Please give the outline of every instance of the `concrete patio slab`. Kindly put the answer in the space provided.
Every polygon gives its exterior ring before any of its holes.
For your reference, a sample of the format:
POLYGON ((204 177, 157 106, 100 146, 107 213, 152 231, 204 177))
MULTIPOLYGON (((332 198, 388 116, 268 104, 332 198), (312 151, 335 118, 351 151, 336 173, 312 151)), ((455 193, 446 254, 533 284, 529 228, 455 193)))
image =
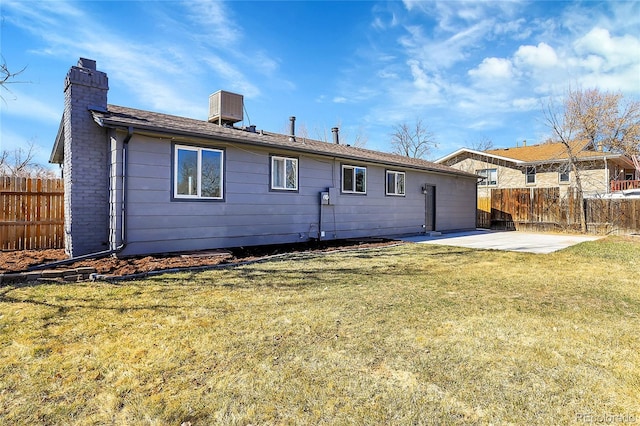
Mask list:
POLYGON ((576 235, 570 234, 547 234, 513 231, 475 230, 471 231, 450 233, 437 236, 420 235, 402 238, 403 241, 430 244, 455 246, 479 249, 487 249, 547 254, 587 241, 592 241, 601 238, 597 236, 576 235))

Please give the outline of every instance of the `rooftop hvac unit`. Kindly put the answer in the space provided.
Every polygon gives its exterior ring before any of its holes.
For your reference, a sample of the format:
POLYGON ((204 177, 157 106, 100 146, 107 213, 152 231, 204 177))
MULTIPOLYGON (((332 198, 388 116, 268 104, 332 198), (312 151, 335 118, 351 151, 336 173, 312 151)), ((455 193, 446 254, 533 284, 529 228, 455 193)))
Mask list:
POLYGON ((209 100, 209 116, 208 121, 213 123, 222 124, 232 124, 243 120, 243 97, 242 95, 220 90, 210 95, 209 100))

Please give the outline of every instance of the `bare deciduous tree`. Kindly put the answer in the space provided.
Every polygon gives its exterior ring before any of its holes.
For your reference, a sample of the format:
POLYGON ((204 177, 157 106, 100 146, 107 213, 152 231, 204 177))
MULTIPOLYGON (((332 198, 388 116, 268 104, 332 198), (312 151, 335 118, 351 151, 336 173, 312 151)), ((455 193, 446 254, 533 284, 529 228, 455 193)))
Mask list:
POLYGON ((421 119, 417 119, 412 127, 406 123, 402 123, 394 127, 394 131, 391 142, 393 153, 404 156, 414 158, 424 158, 428 157, 433 147, 437 147, 434 134, 423 124, 421 119))
MULTIPOLYGON (((362 148, 366 146, 368 139, 361 126, 353 137, 350 132, 343 129, 341 121, 340 121, 335 125, 340 129, 339 136, 339 140, 341 144, 362 148)), ((315 138, 318 140, 329 143, 333 143, 333 139, 332 130, 325 128, 315 130, 315 138)), ((308 137, 309 133, 303 123, 300 133, 301 137, 308 137)))
MULTIPOLYGON (((582 206, 583 200, 582 179, 577 159, 577 150, 584 146, 584 142, 588 142, 595 148, 603 147, 630 155, 637 155, 640 151, 640 105, 636 102, 623 103, 623 95, 601 92, 597 89, 579 90, 570 89, 559 107, 550 101, 543 107, 546 124, 552 130, 552 138, 564 145, 568 158, 568 168, 574 172, 578 199, 582 206)), ((586 218, 584 209, 580 209, 581 231, 586 232, 586 218)))
MULTIPOLYGON (((584 201, 582 186, 581 173, 577 165, 578 163, 575 148, 575 139, 578 133, 575 118, 571 115, 570 111, 566 106, 568 98, 565 101, 565 108, 560 110, 550 101, 545 107, 544 112, 546 123, 551 130, 555 139, 563 144, 567 153, 568 159, 568 168, 574 172, 577 194, 580 207, 584 201)), ((580 208, 580 220, 582 233, 587 231, 586 222, 586 215, 583 208, 580 208)))
MULTIPOLYGON (((11 72, 8 67, 3 56, 0 65, 0 87, 10 93, 11 93, 7 85, 15 83, 24 83, 21 81, 15 81, 15 77, 22 73, 26 68, 26 66, 20 70, 16 72, 11 72)), ((0 99, 4 100, 4 96, 2 95, 2 91, 0 91, 0 99)))
POLYGON ((590 142, 594 148, 602 147, 631 156, 640 154, 640 102, 634 101, 626 101, 621 93, 602 92, 597 89, 589 89, 585 90, 570 90, 563 105, 567 111, 567 117, 574 128, 577 137, 590 142))
POLYGON ((363 128, 359 127, 357 131, 353 136, 348 131, 342 131, 340 135, 341 143, 345 143, 351 146, 363 148, 366 147, 368 140, 368 136, 364 132, 363 128))
POLYGON ((485 137, 482 137, 482 138, 473 142, 469 143, 468 142, 468 147, 471 149, 478 151, 485 151, 490 150, 494 148, 494 145, 492 140, 485 137))
POLYGON ((42 165, 35 162, 34 159, 37 149, 33 142, 29 142, 26 148, 20 147, 13 150, 3 150, 0 154, 0 175, 20 177, 27 177, 50 178, 56 177, 56 173, 42 165))

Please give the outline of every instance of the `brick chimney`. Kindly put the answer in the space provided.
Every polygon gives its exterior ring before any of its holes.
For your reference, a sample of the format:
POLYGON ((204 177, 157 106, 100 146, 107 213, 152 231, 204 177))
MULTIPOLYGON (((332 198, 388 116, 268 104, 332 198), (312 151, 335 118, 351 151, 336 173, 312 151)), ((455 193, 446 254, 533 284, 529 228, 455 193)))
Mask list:
POLYGON ((72 257, 108 249, 109 195, 108 141, 106 131, 94 122, 90 109, 107 110, 108 79, 106 73, 96 70, 96 61, 88 59, 80 58, 77 65, 71 67, 65 79, 64 88, 65 102, 63 119, 64 133, 64 152, 63 173, 65 192, 65 251, 72 257))

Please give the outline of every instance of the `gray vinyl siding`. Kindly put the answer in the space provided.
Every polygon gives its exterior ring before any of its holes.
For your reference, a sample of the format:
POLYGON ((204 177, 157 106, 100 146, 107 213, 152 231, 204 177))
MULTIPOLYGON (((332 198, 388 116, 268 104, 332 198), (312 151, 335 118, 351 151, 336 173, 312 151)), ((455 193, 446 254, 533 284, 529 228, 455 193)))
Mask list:
POLYGON ((322 240, 372 236, 388 236, 423 232, 425 200, 420 187, 426 183, 436 185, 436 229, 440 231, 475 228, 475 179, 392 168, 406 173, 406 196, 389 196, 385 195, 386 169, 383 165, 347 162, 318 156, 222 143, 191 144, 224 150, 224 200, 172 200, 173 144, 168 140, 160 140, 135 134, 130 141, 128 149, 126 238, 128 244, 122 254, 127 255, 307 241, 319 237, 319 231, 326 232, 322 240), (273 191, 270 187, 270 155, 298 158, 298 191, 273 191), (367 170, 367 195, 341 194, 341 164, 365 166, 367 170), (333 188, 331 205, 320 206, 320 192, 333 188), (322 213, 322 225, 318 224, 322 213))

